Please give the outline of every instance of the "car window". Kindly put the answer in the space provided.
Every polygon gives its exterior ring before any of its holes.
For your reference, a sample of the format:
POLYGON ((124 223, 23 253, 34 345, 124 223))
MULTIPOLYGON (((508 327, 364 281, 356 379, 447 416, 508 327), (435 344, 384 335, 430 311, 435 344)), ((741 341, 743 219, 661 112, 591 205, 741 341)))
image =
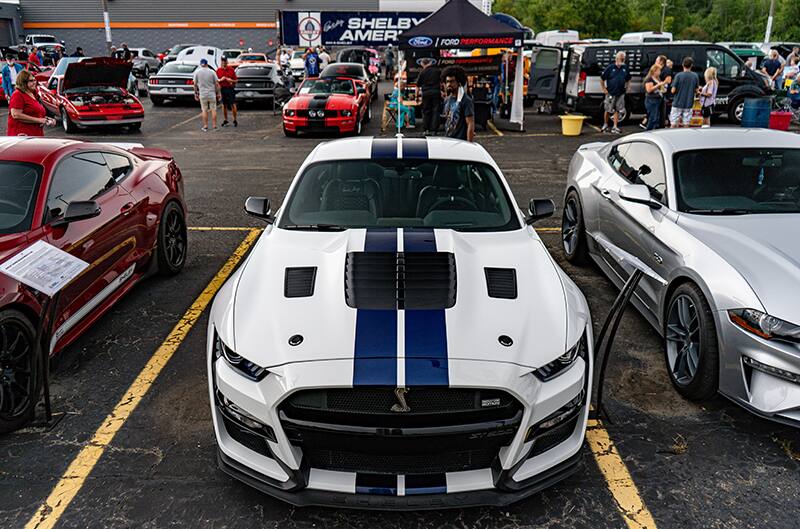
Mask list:
POLYGON ((93 152, 87 152, 74 155, 67 158, 58 165, 53 176, 50 186, 47 203, 49 218, 56 218, 62 215, 70 202, 79 201, 93 200, 107 190, 114 186, 115 182, 105 159, 101 153, 93 152))
POLYGON ((722 50, 714 49, 708 49, 707 52, 706 68, 713 67, 717 69, 717 73, 719 77, 735 78, 739 75, 740 69, 740 65, 734 56, 722 50))
POLYGON ((0 234, 20 233, 29 230, 31 226, 41 172, 41 166, 25 163, 0 161, 0 234))
POLYGON ((159 74, 168 74, 172 73, 185 74, 190 74, 194 72, 198 67, 198 65, 192 64, 187 64, 174 62, 170 62, 162 68, 159 72, 159 74))
POLYGON ((142 51, 142 55, 146 57, 154 57, 153 53, 149 50, 146 49, 142 51))
POLYGON ((112 178, 114 178, 116 182, 119 182, 129 174, 132 168, 131 161, 126 157, 122 155, 111 153, 103 153, 106 163, 111 173, 112 178))
POLYGON ((48 89, 53 90, 55 90, 57 88, 58 84, 58 78, 51 78, 48 83, 48 89))
POLYGON ((355 95, 352 81, 348 79, 312 79, 304 82, 300 88, 299 94, 332 94, 355 95))
POLYGON ((632 184, 642 184, 647 186, 652 197, 662 203, 666 205, 666 177, 663 159, 660 149, 652 144, 644 142, 632 142, 627 144, 627 148, 621 156, 620 164, 617 172, 632 184))

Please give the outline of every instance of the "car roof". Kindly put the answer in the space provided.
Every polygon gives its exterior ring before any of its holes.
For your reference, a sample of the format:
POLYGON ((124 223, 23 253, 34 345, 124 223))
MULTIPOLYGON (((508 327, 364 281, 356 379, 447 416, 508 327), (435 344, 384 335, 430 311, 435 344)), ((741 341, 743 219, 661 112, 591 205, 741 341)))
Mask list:
POLYGON ((65 147, 76 145, 84 142, 73 140, 53 138, 27 137, 0 137, 0 160, 5 161, 16 161, 32 163, 43 164, 44 160, 54 152, 65 147))
MULTIPOLYGON (((373 141, 377 139, 385 140, 388 138, 357 137, 359 138, 348 138, 320 143, 308 157, 307 163, 314 163, 324 161, 330 161, 360 159, 372 159, 373 141)), ((452 160, 471 161, 492 164, 492 158, 480 144, 447 138, 435 137, 421 139, 427 143, 429 159, 440 160, 452 160)), ((401 145, 399 152, 403 152, 402 142, 409 140, 417 142, 421 138, 403 138, 398 138, 401 145)), ((413 160, 421 161, 418 157, 413 160)))
POLYGON ((670 153, 690 150, 705 149, 740 148, 798 148, 797 136, 793 133, 779 131, 768 129, 755 129, 735 127, 716 127, 710 128, 661 129, 651 132, 639 133, 626 136, 624 140, 650 140, 660 145, 666 153, 670 153))

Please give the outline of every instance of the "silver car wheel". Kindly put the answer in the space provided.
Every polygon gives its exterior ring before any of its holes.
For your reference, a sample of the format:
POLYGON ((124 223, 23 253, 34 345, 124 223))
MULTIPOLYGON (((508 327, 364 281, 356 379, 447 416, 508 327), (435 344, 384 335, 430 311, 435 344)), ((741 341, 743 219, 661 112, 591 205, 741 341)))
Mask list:
POLYGON ((692 299, 685 295, 680 295, 674 299, 670 308, 667 322, 666 339, 668 362, 672 376, 676 383, 680 385, 688 385, 693 381, 698 369, 700 361, 700 321, 697 309, 692 299))
POLYGON ((566 204, 564 210, 562 224, 562 239, 565 252, 570 255, 574 253, 578 243, 578 212, 577 205, 574 199, 569 199, 566 204))

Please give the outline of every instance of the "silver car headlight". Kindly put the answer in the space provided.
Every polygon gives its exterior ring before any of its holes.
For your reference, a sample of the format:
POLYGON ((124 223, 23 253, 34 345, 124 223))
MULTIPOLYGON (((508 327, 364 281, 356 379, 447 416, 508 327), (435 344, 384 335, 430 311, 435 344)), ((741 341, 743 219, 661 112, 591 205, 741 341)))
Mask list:
POLYGON ((564 372, 575 363, 578 358, 582 358, 587 361, 588 351, 586 332, 584 332, 576 344, 556 359, 541 367, 534 370, 533 374, 543 382, 551 380, 564 372))
POLYGON ((234 351, 224 344, 219 335, 215 333, 214 344, 214 359, 215 361, 221 357, 225 359, 226 363, 235 370, 247 378, 254 381, 259 381, 266 377, 269 372, 265 368, 261 367, 237 354, 234 351))
POLYGON ((736 325, 756 335, 768 340, 784 340, 800 343, 800 326, 785 321, 754 309, 734 309, 728 311, 729 319, 736 325))

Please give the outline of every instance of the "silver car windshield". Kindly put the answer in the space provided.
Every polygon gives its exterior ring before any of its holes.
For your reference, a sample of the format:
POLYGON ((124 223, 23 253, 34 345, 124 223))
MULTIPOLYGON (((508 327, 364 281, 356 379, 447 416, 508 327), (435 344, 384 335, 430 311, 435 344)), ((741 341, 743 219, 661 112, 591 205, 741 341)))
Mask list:
POLYGON ((800 149, 716 149, 679 152, 674 158, 676 193, 678 210, 685 213, 731 215, 773 213, 800 213, 800 149))
POLYGON ((463 231, 506 231, 520 228, 519 220, 513 213, 513 206, 498 175, 490 166, 473 162, 401 159, 397 160, 354 160, 316 163, 306 169, 285 204, 279 227, 287 229, 333 229, 388 227, 414 227, 445 228, 463 231))

